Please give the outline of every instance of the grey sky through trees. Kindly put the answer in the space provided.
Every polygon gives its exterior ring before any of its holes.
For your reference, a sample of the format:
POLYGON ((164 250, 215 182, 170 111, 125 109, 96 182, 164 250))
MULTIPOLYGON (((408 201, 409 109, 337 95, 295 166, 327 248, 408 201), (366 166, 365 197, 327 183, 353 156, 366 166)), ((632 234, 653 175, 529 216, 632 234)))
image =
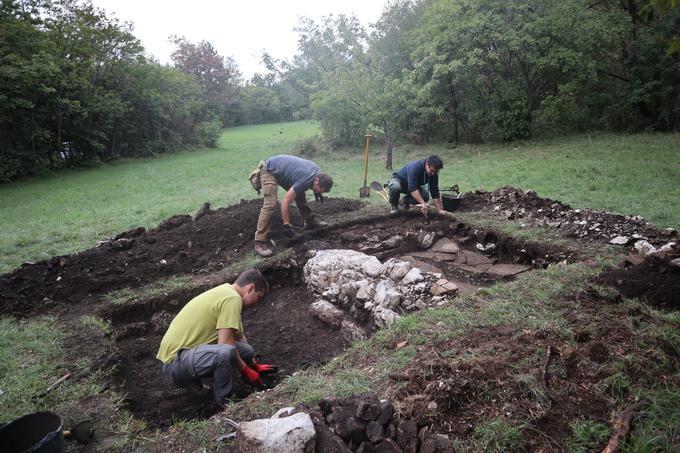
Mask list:
POLYGON ((300 17, 306 16, 316 20, 330 14, 355 15, 365 26, 378 21, 386 0, 241 0, 237 1, 193 0, 188 2, 184 0, 91 0, 94 5, 103 9, 120 20, 132 22, 134 26, 134 35, 141 40, 147 52, 162 63, 170 63, 170 54, 174 48, 167 38, 174 33, 185 37, 191 42, 210 41, 222 56, 231 56, 239 66, 246 80, 256 72, 265 72, 259 63, 261 51, 265 50, 276 58, 288 60, 295 54, 297 47, 297 34, 293 30, 300 17))

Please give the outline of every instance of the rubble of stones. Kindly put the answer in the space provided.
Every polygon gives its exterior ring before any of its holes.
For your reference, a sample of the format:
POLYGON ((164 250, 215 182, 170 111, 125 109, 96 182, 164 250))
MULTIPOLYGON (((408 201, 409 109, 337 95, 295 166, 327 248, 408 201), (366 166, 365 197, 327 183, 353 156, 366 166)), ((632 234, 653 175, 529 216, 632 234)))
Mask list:
POLYGON ((420 426, 416 421, 400 419, 396 416, 394 407, 390 401, 379 399, 375 393, 369 392, 344 398, 320 400, 317 408, 311 408, 305 404, 280 410, 270 418, 241 423, 236 433, 236 441, 234 446, 239 452, 260 451, 275 451, 341 453, 453 453, 452 444, 448 436, 431 432, 428 426, 420 426))
POLYGON ((541 198, 532 190, 525 191, 511 187, 503 187, 490 192, 481 190, 469 195, 470 201, 480 200, 490 205, 493 211, 509 220, 519 220, 532 225, 543 225, 563 232, 566 236, 571 237, 608 242, 617 237, 623 237, 628 239, 621 245, 632 244, 640 240, 645 240, 654 246, 659 247, 667 243, 677 235, 677 231, 671 228, 660 230, 639 216, 633 216, 588 209, 572 209, 570 206, 548 198, 541 198))
POLYGON ((319 250, 304 266, 303 274, 308 287, 320 297, 310 307, 312 313, 326 323, 341 328, 343 337, 348 341, 368 338, 366 328, 370 329, 389 326, 400 318, 400 314, 447 303, 445 296, 455 294, 458 289, 454 283, 442 278, 440 274, 424 272, 407 261, 391 258, 382 264, 377 258, 358 251, 340 249, 342 250, 319 250))

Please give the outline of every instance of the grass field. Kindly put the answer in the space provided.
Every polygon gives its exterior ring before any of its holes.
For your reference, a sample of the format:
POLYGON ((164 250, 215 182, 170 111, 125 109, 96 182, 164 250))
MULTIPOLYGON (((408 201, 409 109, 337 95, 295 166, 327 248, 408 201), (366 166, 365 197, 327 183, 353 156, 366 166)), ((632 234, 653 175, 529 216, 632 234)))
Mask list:
MULTIPOLYGON (((294 152, 298 141, 319 134, 319 128, 314 122, 297 122, 233 128, 225 131, 217 149, 204 149, 147 159, 125 160, 89 169, 61 172, 43 179, 0 185, 0 273, 8 272, 22 263, 91 248, 97 241, 136 226, 152 227, 171 215, 194 212, 203 202, 210 202, 214 209, 257 196, 246 180, 250 170, 263 158, 279 153, 294 152)), ((661 227, 680 227, 680 135, 643 134, 639 135, 582 135, 508 144, 467 145, 453 149, 439 145, 398 147, 395 153, 395 168, 410 159, 438 152, 444 158, 445 167, 441 174, 441 187, 458 183, 463 190, 490 189, 506 185, 535 189, 541 196, 558 199, 577 208, 589 207, 628 214, 639 214, 661 227)), ((336 180, 332 196, 356 197, 363 182, 363 144, 358 142, 354 148, 333 154, 323 153, 312 158, 336 180)), ((386 181, 390 173, 383 168, 384 151, 381 145, 372 144, 368 180, 386 181)), ((370 201, 380 203, 374 195, 370 201)))

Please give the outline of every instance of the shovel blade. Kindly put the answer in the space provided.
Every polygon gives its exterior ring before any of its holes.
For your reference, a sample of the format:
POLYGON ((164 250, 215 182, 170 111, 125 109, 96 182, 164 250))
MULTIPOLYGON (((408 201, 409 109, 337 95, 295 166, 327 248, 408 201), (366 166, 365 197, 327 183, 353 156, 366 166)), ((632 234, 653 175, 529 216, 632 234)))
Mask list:
POLYGON ((360 190, 359 194, 360 198, 365 198, 370 197, 370 189, 368 186, 364 186, 360 188, 360 190))

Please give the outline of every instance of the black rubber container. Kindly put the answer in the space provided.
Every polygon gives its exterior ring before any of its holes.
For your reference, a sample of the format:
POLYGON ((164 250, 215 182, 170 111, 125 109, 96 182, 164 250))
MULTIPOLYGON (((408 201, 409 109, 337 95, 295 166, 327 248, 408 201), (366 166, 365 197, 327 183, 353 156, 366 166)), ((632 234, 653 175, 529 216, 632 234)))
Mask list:
POLYGON ((26 415, 0 427, 0 449, 5 453, 60 453, 64 452, 63 421, 58 414, 51 412, 39 412, 26 415))
POLYGON ((447 194, 440 194, 442 201, 443 209, 450 212, 457 210, 460 205, 462 199, 459 195, 447 194))

